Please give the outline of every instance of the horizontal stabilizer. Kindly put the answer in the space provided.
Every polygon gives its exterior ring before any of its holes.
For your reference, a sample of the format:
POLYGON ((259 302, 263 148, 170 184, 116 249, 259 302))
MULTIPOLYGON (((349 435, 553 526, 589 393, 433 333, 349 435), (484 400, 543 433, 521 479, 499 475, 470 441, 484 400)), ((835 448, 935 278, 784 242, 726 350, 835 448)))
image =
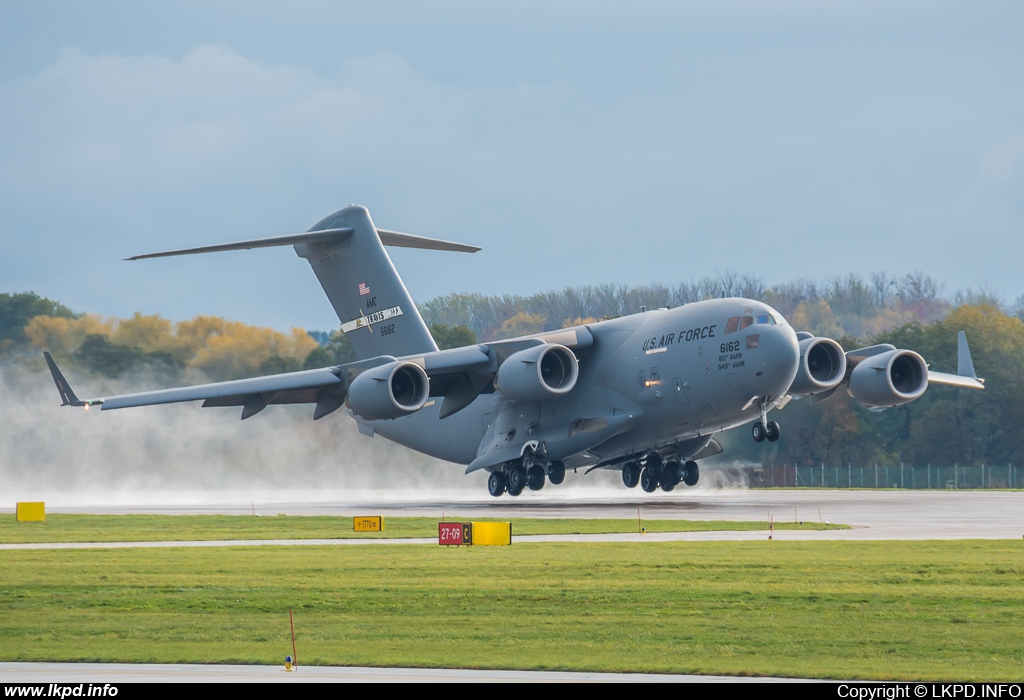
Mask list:
POLYGON ((353 232, 353 228, 337 228, 284 236, 229 243, 134 256, 124 259, 129 261, 153 258, 249 249, 314 243, 335 242, 344 242, 353 232))
MULTIPOLYGON (((155 258, 261 248, 316 243, 344 243, 355 230, 351 227, 320 230, 290 235, 162 252, 134 256, 124 259, 130 261, 155 258)), ((376 230, 383 245, 398 247, 473 253, 482 249, 478 247, 448 241, 381 229, 376 230)))
POLYGON ((471 253, 480 251, 480 247, 457 243, 444 240, 431 238, 377 228, 377 232, 382 243, 387 246, 471 253))

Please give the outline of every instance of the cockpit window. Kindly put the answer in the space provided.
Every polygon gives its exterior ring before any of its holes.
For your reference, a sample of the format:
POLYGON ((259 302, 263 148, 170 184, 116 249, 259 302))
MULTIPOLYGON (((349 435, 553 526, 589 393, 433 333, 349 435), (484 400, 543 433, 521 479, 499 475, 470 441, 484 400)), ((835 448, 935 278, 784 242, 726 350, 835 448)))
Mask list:
POLYGON ((745 315, 741 317, 732 317, 728 319, 725 329, 725 334, 727 334, 742 330, 754 324, 763 325, 776 325, 780 322, 770 313, 766 313, 755 316, 751 315, 745 315))
POLYGON ((742 330, 748 327, 754 323, 754 317, 750 315, 746 315, 741 317, 733 317, 729 318, 726 325, 725 332, 727 334, 742 330))
POLYGON ((776 325, 780 322, 771 314, 768 313, 755 316, 747 315, 740 317, 732 317, 728 319, 725 330, 725 334, 727 334, 742 330, 754 324, 765 325, 776 325))

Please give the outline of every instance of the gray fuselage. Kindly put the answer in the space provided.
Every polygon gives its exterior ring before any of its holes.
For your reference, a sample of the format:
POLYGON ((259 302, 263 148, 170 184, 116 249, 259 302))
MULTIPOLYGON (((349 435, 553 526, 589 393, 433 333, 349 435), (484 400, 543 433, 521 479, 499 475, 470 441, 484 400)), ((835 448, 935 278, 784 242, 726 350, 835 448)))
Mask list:
POLYGON ((441 420, 439 400, 411 415, 393 420, 362 421, 377 433, 407 447, 444 460, 490 468, 519 455, 525 445, 540 445, 547 454, 571 467, 611 462, 618 458, 655 450, 674 450, 680 459, 690 458, 706 446, 712 434, 752 421, 759 416, 759 399, 780 397, 786 393, 797 374, 799 355, 796 334, 779 313, 762 302, 733 298, 696 302, 672 309, 655 310, 586 325, 594 339, 593 345, 579 352, 579 379, 571 392, 558 398, 529 404, 510 401, 497 392, 483 394, 466 408, 441 420))

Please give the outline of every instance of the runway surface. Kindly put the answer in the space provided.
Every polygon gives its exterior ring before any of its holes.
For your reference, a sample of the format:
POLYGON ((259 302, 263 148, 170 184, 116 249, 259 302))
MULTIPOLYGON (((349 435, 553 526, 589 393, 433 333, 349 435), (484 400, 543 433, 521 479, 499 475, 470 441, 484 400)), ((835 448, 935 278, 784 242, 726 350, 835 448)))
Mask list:
POLYGON ((480 683, 532 682, 539 683, 570 683, 593 682, 597 683, 680 682, 791 682, 795 679, 641 674, 440 669, 375 668, 361 667, 301 667, 295 672, 285 672, 282 666, 170 664, 85 664, 63 663, 0 663, 0 683, 90 683, 94 685, 149 682, 175 683, 190 682, 216 683, 295 683, 351 682, 362 683, 450 683, 457 682, 480 683))
MULTIPOLYGON (((753 521, 825 521, 851 525, 853 529, 820 531, 774 531, 775 540, 1021 539, 1024 535, 1024 492, 989 491, 831 490, 718 490, 690 489, 681 493, 645 495, 623 489, 614 495, 575 493, 563 497, 557 489, 544 490, 543 495, 526 493, 517 499, 457 500, 425 499, 390 500, 378 492, 354 497, 350 493, 320 500, 292 500, 286 491, 276 500, 190 504, 130 504, 75 506, 48 505, 49 512, 208 514, 249 514, 254 511, 265 515, 418 516, 452 520, 483 518, 635 518, 664 519, 753 521)), ((517 542, 544 541, 675 541, 756 540, 768 537, 765 531, 599 535, 554 535, 514 537, 517 542)), ((231 546, 261 544, 306 545, 320 544, 361 545, 382 544, 381 540, 328 540, 258 540, 187 543, 153 542, 145 546, 231 546)), ((80 543, 65 545, 0 545, 4 549, 101 546, 80 543)), ((401 539, 392 543, 434 543, 434 539, 401 539)), ((103 547, 140 546, 144 543, 103 543, 103 547)))

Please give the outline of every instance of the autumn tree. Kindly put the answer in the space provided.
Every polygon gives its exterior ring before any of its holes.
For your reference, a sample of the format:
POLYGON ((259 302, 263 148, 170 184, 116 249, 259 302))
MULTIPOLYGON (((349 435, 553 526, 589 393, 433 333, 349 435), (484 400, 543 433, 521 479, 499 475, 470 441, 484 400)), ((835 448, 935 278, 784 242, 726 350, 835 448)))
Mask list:
POLYGON ((440 323, 436 323, 431 325, 429 329, 432 336, 439 349, 448 349, 462 347, 475 344, 477 340, 476 334, 464 325, 450 326, 440 323))

